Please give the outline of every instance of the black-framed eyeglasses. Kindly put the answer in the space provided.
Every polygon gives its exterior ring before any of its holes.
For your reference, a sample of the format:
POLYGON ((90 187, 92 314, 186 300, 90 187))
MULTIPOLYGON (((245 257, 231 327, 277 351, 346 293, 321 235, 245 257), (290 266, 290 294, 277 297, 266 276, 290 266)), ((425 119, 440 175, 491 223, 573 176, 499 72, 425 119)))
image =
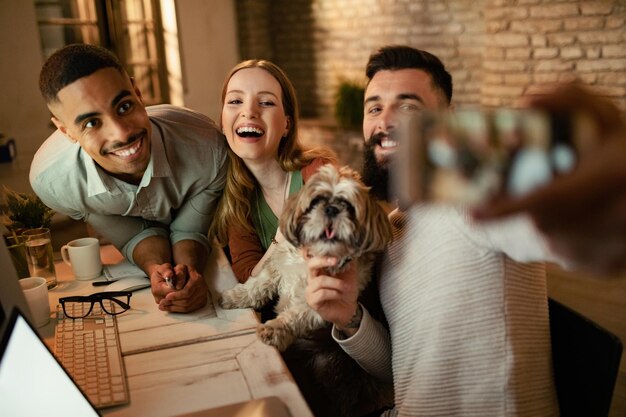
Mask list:
POLYGON ((130 299, 133 292, 125 291, 112 291, 110 292, 102 292, 96 293, 86 296, 72 296, 59 298, 59 302, 62 306, 65 315, 70 318, 75 319, 87 317, 92 312, 95 304, 97 309, 101 308, 106 314, 115 315, 120 314, 130 309, 130 299))

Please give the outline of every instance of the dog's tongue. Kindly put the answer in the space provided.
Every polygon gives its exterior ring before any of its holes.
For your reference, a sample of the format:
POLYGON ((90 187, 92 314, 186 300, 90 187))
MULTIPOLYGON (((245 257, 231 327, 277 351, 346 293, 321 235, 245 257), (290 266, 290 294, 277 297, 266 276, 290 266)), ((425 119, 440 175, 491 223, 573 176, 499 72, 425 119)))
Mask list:
POLYGON ((327 239, 331 239, 333 238, 335 233, 333 229, 329 227, 327 227, 326 229, 325 227, 325 232, 327 239))

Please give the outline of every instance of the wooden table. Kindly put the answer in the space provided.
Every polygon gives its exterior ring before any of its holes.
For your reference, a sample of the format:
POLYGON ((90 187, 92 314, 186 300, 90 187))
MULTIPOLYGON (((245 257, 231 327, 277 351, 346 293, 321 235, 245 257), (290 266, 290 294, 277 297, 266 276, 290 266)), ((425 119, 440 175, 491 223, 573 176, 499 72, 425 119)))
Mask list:
MULTIPOLYGON (((312 414, 278 352, 273 348, 262 343, 256 336, 257 317, 251 309, 223 310, 217 302, 220 292, 235 285, 236 280, 222 251, 214 250, 204 274, 210 291, 210 300, 204 308, 189 314, 168 313, 159 310, 149 288, 133 292, 130 310, 117 317, 120 340, 131 400, 129 405, 102 410, 106 416, 138 416, 163 417, 198 411, 275 395, 284 402, 294 417, 308 416, 312 414)), ((75 281, 69 266, 59 261, 56 265, 59 285, 48 293, 52 311, 56 310, 59 298, 71 295, 83 295, 106 290, 106 287, 92 287, 92 281, 75 281)), ((122 260, 122 255, 111 245, 101 248, 103 264, 114 264, 122 260)), ((53 345, 54 323, 53 319, 41 332, 49 345, 53 345)))

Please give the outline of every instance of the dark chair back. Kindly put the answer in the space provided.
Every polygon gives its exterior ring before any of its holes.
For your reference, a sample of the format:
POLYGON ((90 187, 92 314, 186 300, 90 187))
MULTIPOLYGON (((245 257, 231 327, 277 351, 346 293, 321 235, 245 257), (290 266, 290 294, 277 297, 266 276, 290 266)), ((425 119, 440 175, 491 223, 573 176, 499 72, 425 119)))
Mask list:
POLYGON ((552 299, 549 300, 550 326, 555 383, 562 417, 582 416, 587 417, 604 417, 608 415, 618 372, 622 351, 622 343, 615 335, 575 311, 552 299))

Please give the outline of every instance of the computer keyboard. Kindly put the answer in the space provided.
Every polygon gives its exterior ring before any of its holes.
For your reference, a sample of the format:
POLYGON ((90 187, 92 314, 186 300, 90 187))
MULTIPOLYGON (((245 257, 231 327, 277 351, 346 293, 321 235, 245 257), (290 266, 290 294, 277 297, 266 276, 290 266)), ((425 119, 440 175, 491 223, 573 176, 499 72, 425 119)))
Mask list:
MULTIPOLYGON (((116 317, 108 314, 103 311, 99 303, 95 303, 91 312, 88 316, 80 319, 72 319, 65 316, 61 304, 57 308, 57 322, 55 334, 55 355, 70 375, 96 408, 103 408, 130 403, 125 371, 122 359, 116 317)), ((75 303, 71 307, 66 305, 66 308, 89 309, 89 303, 75 303)), ((109 300, 102 300, 103 303, 110 303, 110 307, 106 306, 107 310, 114 311, 115 305, 109 300)), ((68 311, 71 316, 82 316, 81 312, 77 311, 73 313, 68 311)))

